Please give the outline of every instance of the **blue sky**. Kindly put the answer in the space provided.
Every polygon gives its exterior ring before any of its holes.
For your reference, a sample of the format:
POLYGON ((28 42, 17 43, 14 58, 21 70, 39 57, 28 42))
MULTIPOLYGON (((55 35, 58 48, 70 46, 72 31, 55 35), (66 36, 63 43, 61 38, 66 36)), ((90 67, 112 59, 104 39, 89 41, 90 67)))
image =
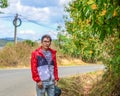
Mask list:
POLYGON ((16 14, 17 13, 18 13, 18 17, 22 20, 22 25, 19 27, 17 27, 17 37, 19 37, 25 39, 36 40, 40 39, 42 35, 46 34, 50 34, 54 40, 55 37, 56 39, 57 34, 57 30, 56 32, 57 27, 59 24, 64 26, 64 24, 63 15, 65 14, 64 9, 64 5, 67 5, 70 0, 8 0, 9 7, 2 9, 0 7, 0 12, 4 12, 4 14, 0 14, 0 38, 9 37, 14 37, 14 27, 12 22, 16 14))

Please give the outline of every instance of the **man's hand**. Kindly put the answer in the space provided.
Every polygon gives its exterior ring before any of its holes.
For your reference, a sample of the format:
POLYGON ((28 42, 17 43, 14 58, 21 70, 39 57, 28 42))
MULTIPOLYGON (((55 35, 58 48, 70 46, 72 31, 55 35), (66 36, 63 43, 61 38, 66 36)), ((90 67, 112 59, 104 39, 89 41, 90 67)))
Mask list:
POLYGON ((38 87, 38 88, 42 89, 43 87, 42 81, 41 81, 37 83, 38 87))
POLYGON ((58 81, 56 80, 54 82, 56 87, 58 85, 58 81))

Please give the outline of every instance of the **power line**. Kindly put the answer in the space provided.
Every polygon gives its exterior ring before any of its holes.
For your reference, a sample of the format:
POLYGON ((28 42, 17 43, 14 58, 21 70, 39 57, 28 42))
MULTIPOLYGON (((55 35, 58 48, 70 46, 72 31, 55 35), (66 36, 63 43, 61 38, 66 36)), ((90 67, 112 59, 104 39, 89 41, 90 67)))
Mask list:
MULTIPOLYGON (((43 27, 51 29, 56 30, 55 28, 51 27, 48 25, 46 25, 39 22, 41 21, 38 21, 30 19, 27 18, 22 15, 17 14, 19 15, 18 16, 22 18, 22 19, 35 24, 43 27)), ((12 18, 13 16, 13 19, 16 14, 5 13, 1 16, 0 17, 1 18, 12 18), (4 14, 5 16, 3 16, 4 14), (6 16, 6 15, 7 15, 8 16, 6 16)))
POLYGON ((31 20, 21 15, 18 15, 22 17, 29 22, 42 26, 50 29, 54 29, 55 31, 55 28, 51 27, 50 27, 47 25, 41 23, 35 20, 31 20))

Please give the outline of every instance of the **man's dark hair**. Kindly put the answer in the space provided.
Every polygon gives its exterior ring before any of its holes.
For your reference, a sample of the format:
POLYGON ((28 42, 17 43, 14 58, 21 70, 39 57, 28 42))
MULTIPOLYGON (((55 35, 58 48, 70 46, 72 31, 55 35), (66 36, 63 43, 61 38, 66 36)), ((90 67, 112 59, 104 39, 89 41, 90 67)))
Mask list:
POLYGON ((49 38, 51 43, 52 39, 51 36, 46 34, 47 35, 43 35, 41 39, 41 41, 42 43, 44 38, 49 38))

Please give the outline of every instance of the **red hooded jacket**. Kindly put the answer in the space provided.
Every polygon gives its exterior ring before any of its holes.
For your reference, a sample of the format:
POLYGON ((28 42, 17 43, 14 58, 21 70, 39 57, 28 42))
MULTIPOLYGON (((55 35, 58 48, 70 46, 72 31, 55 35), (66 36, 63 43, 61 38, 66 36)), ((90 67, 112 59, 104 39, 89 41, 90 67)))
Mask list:
MULTIPOLYGON (((41 81, 41 78, 38 72, 38 68, 37 70, 38 65, 38 61, 37 56, 41 56, 42 58, 46 58, 45 57, 42 52, 42 47, 39 48, 32 52, 31 61, 31 67, 32 77, 34 81, 38 83, 39 82, 41 81)), ((50 48, 48 49, 50 50, 52 54, 52 58, 54 69, 54 76, 55 80, 59 80, 58 75, 58 71, 56 59, 56 51, 50 48)))

